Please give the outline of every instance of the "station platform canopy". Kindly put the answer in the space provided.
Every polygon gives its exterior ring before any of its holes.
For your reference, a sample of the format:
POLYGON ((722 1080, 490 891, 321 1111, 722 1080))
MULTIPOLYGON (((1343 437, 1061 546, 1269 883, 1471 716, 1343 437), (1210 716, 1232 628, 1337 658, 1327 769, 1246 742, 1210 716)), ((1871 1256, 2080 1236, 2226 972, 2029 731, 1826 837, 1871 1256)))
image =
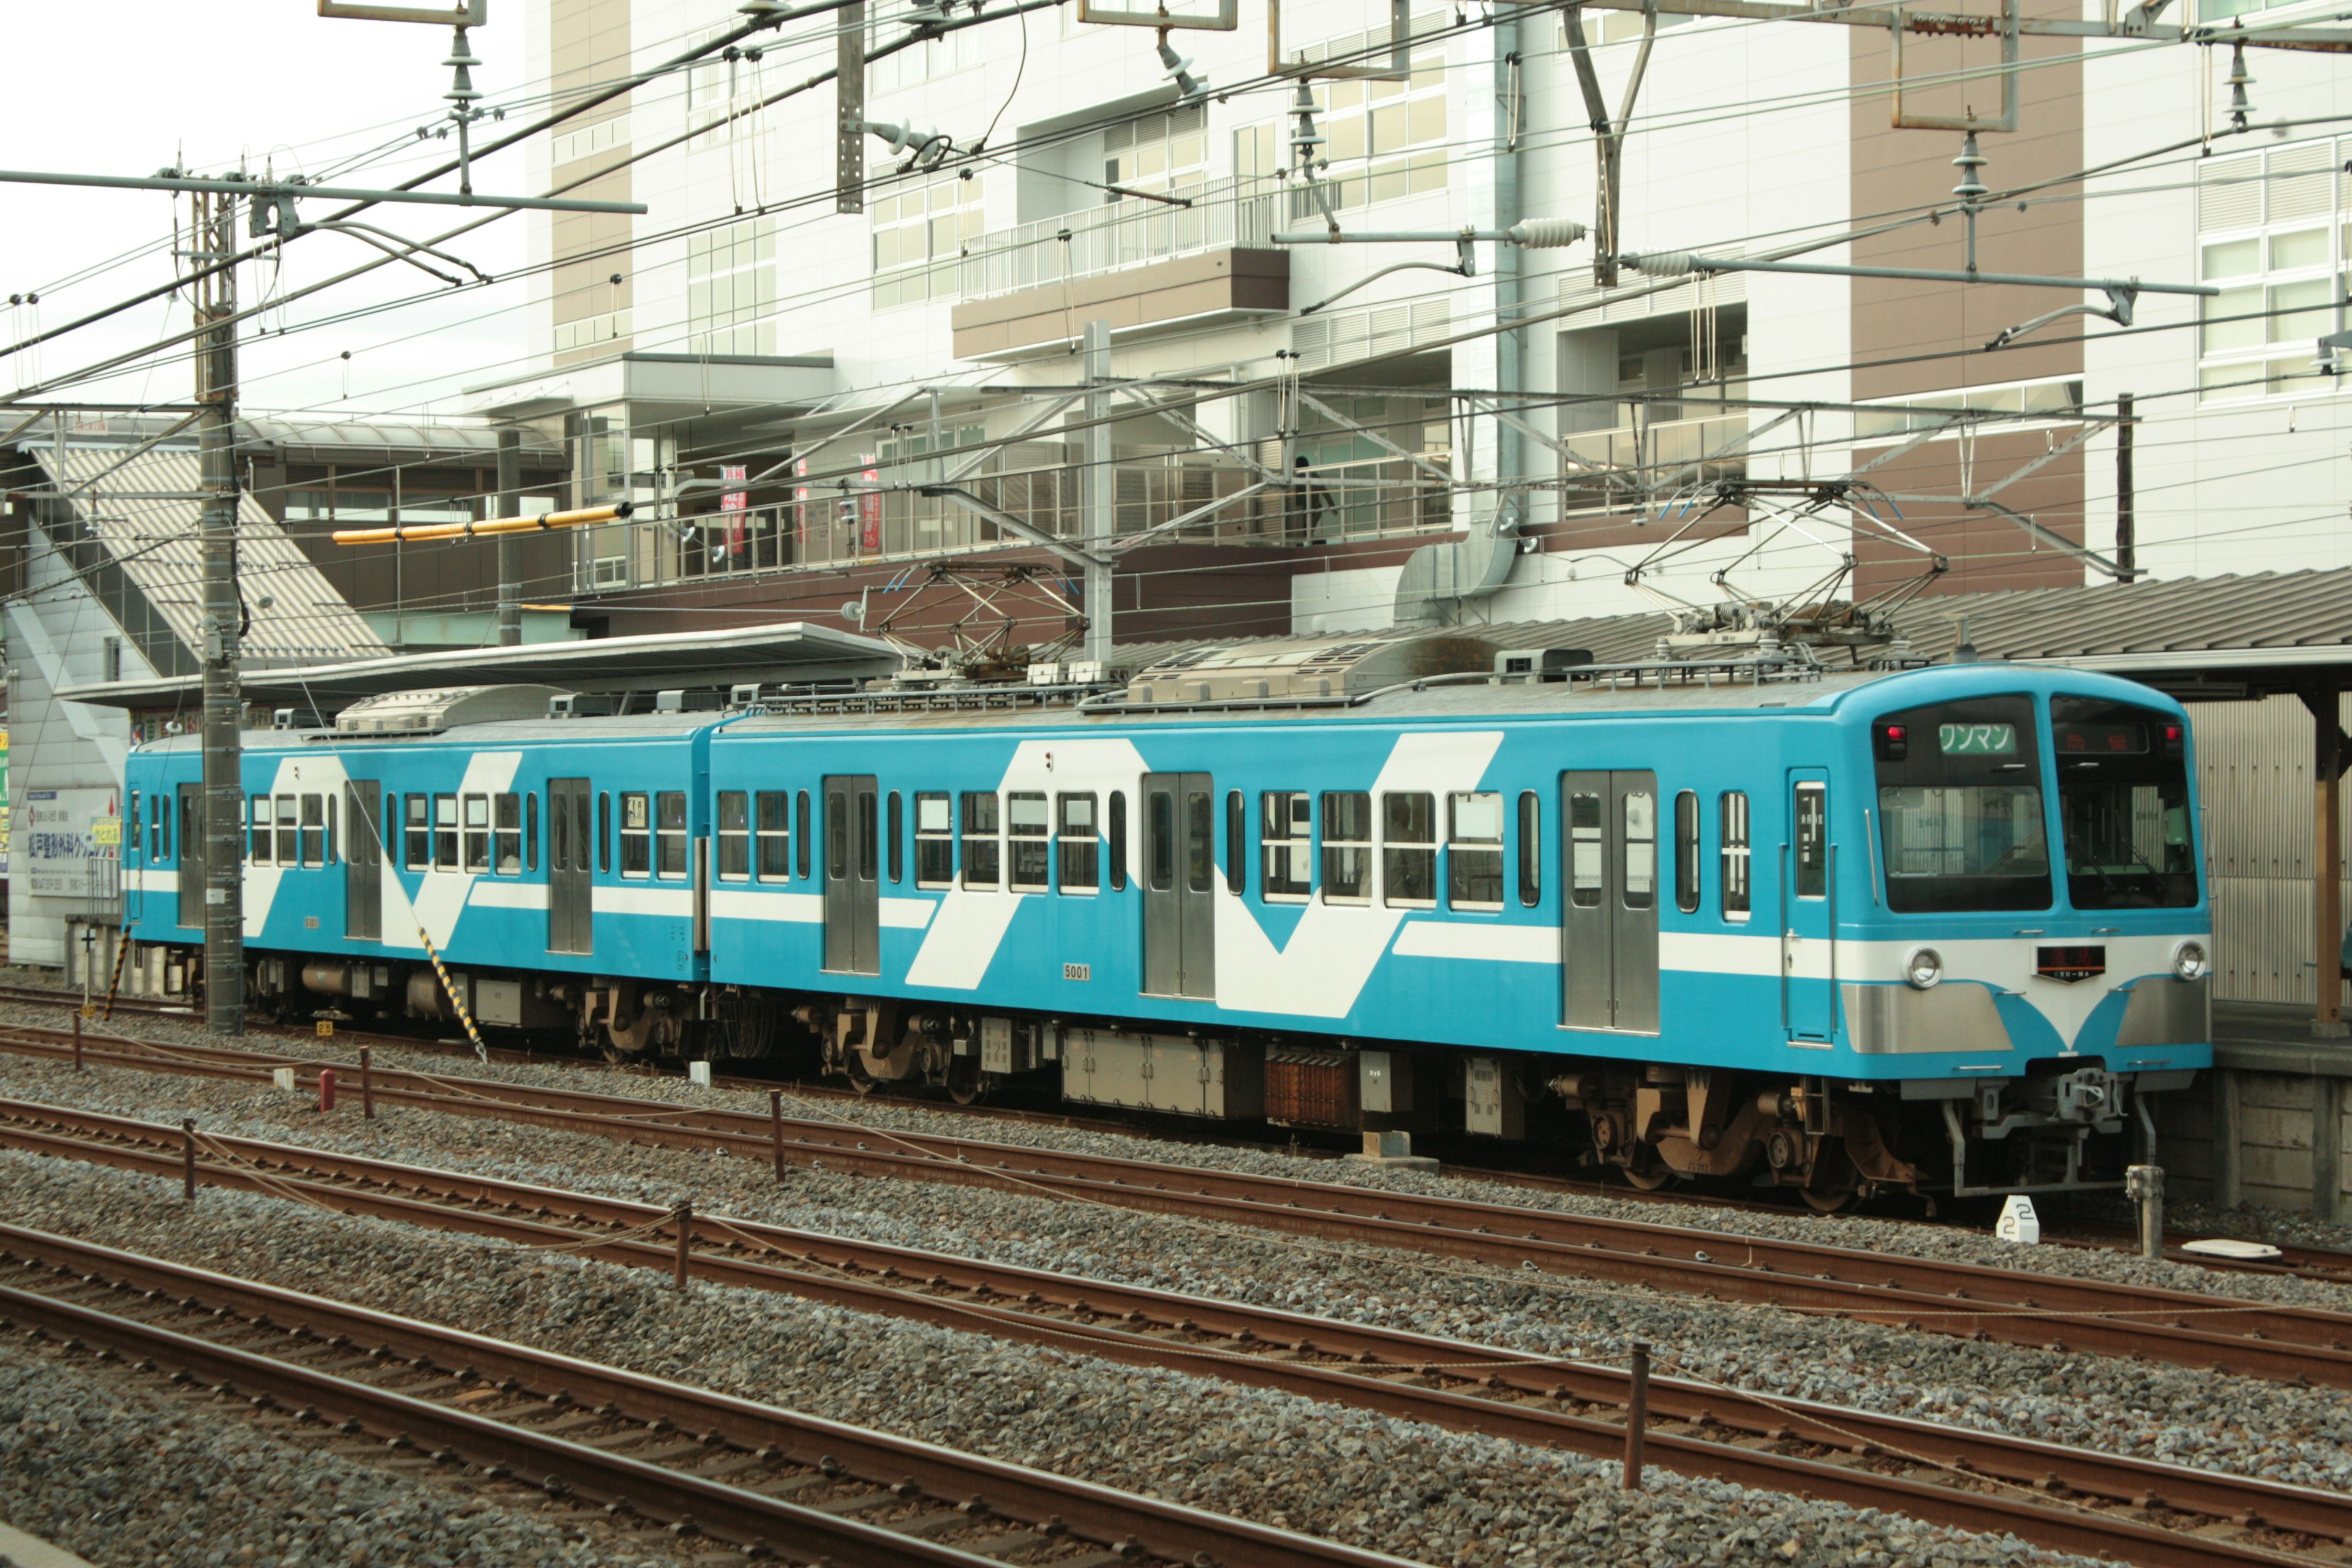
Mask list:
MULTIPOLYGON (((901 664, 898 650, 880 639, 803 621, 762 626, 509 647, 491 647, 242 671, 243 694, 249 704, 294 710, 307 721, 331 721, 339 710, 367 696, 430 688, 527 683, 592 692, 704 687, 744 682, 793 683, 887 676, 901 664)), ((192 712, 201 708, 201 678, 180 677, 66 687, 56 694, 66 700, 140 710, 184 707, 192 712)))

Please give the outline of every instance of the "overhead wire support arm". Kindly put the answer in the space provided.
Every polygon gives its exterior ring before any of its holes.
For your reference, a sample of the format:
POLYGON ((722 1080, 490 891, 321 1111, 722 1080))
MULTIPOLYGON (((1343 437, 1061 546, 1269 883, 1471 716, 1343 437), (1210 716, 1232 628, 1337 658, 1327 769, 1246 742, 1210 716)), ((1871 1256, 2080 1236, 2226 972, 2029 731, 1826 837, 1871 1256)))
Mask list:
POLYGON ((167 174, 142 177, 0 170, 0 183, 26 184, 244 195, 259 202, 306 196, 373 204, 383 203, 458 205, 583 213, 644 215, 650 211, 645 204, 560 197, 502 196, 398 188, 379 190, 250 179, 199 179, 167 174))
POLYGON ((1654 251, 1625 254, 1618 258, 1628 269, 1654 278, 1676 278, 1696 273, 1770 272, 1935 282, 1972 283, 2119 292, 2213 296, 2221 291, 2215 286, 1961 270, 1850 266, 1702 256, 1688 252, 1654 251))

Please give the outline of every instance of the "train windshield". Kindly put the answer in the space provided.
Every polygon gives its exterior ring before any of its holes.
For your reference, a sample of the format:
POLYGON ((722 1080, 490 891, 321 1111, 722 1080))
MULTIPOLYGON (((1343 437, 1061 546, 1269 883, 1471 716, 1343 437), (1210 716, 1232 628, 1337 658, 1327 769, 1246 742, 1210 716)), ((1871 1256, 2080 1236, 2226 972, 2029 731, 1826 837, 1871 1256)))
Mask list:
POLYGON ((1899 912, 2006 911, 2048 909, 2053 900, 2032 700, 2017 696, 1966 700, 1885 715, 1871 725, 1888 907, 1899 912))
POLYGON ((2078 910, 2191 907, 2198 900, 2195 850, 2189 815, 2184 722, 2174 715, 2103 700, 2059 696, 2052 700, 2052 724, 2070 901, 2078 910))

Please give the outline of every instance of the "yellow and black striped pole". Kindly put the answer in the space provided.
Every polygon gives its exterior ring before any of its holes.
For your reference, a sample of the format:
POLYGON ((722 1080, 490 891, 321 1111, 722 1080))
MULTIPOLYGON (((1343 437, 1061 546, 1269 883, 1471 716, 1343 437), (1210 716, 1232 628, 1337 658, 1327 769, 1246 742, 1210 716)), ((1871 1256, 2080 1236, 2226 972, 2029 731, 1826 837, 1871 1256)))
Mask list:
POLYGON ((446 994, 455 1008, 479 1060, 487 1064, 487 1050, 468 1009, 425 929, 419 924, 418 933, 446 994))
POLYGON ((129 921, 126 917, 118 933, 117 946, 101 1021, 110 1021, 112 1010, 117 998, 128 943, 129 921))

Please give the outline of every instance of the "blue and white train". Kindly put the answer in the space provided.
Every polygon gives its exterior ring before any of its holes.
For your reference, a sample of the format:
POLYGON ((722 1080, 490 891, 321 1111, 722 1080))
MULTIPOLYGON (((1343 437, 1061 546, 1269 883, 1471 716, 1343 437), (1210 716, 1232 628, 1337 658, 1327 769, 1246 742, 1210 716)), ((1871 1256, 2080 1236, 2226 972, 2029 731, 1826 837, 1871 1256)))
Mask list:
MULTIPOLYGON (((967 1099, 1003 1077, 1055 1072, 1069 1100, 1374 1132, 1420 1128, 1567 1141, 1643 1185, 1680 1174, 1779 1183, 1826 1205, 1874 1190, 2047 1190, 2111 1182, 2128 1142, 2155 1135, 2147 1100, 2210 1065, 2209 928, 2186 716, 2151 689, 2102 676, 1992 664, 1829 673, 1804 657, 1580 668, 1446 635, 1190 652, 1107 694, 1018 686, 776 697, 740 689, 724 709, 571 717, 545 688, 488 687, 369 699, 324 729, 245 736, 247 993, 259 1007, 442 1017, 459 1001, 489 1029, 562 1030, 614 1055, 808 1056, 858 1083, 932 1083, 967 1099)), ((126 932, 187 989, 201 981, 199 750, 187 736, 136 748, 127 769, 126 932)))

